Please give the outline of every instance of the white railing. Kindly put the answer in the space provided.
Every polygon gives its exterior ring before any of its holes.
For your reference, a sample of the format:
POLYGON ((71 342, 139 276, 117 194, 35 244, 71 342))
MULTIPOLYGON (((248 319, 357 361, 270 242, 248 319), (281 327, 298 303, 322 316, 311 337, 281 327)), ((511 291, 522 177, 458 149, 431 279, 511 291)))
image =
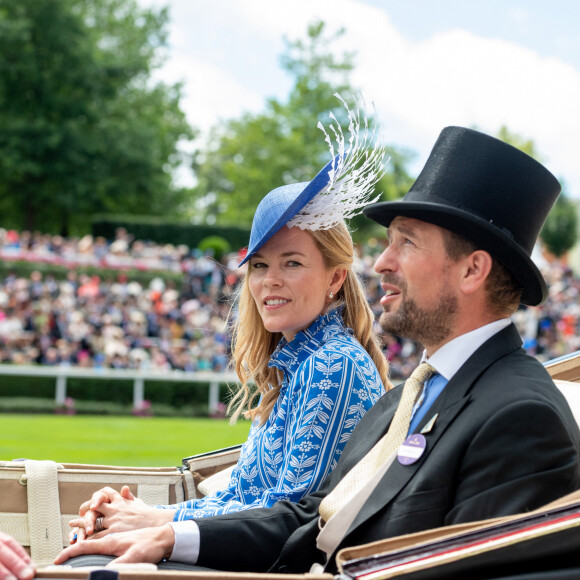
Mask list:
POLYGON ((133 380, 133 404, 134 408, 140 408, 144 400, 144 381, 187 382, 185 383, 209 383, 208 404, 211 413, 218 408, 220 384, 231 384, 239 382, 235 373, 219 373, 202 371, 198 372, 138 370, 132 369, 113 369, 107 368, 101 369, 66 366, 22 365, 0 364, 0 376, 17 376, 54 377, 56 382, 55 391, 55 401, 57 405, 63 405, 66 397, 68 378, 128 380, 133 380))

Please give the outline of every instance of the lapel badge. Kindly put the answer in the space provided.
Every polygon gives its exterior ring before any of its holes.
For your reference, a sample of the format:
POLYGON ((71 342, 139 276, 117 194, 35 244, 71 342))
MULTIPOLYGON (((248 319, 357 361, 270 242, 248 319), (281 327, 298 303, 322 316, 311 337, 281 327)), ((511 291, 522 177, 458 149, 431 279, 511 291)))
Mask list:
POLYGON ((427 422, 420 432, 422 434, 427 434, 431 432, 432 431, 436 421, 438 417, 438 413, 435 413, 431 419, 427 422))
POLYGON ((425 450, 426 446, 426 438, 421 434, 416 433, 409 436, 398 449, 397 456, 399 463, 403 465, 410 465, 416 462, 421 457, 425 450))

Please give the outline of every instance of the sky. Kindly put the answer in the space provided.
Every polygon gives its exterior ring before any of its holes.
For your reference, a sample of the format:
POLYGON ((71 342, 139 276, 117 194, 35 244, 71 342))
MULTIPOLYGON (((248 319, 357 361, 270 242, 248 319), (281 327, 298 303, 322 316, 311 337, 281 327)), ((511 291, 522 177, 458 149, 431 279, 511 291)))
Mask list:
MULTIPOLYGON (((420 171, 441 129, 448 125, 469 126, 493 135, 503 126, 527 139, 532 139, 544 164, 559 178, 569 196, 580 200, 580 166, 577 140, 580 134, 580 4, 579 0, 303 0, 138 0, 142 6, 170 7, 169 46, 166 62, 156 75, 166 82, 184 82, 183 108, 191 124, 201 130, 202 138, 218 120, 239 117, 244 111, 261 112, 268 97, 286 100, 293 79, 280 67, 279 60, 284 48, 283 38, 304 38, 308 24, 319 18, 333 31, 343 26, 347 32, 336 45, 336 52, 355 51, 356 57, 350 84, 360 89, 366 100, 374 103, 387 143, 416 153, 410 168, 415 175, 420 171)), ((183 172, 179 179, 186 184, 192 176, 183 172)))

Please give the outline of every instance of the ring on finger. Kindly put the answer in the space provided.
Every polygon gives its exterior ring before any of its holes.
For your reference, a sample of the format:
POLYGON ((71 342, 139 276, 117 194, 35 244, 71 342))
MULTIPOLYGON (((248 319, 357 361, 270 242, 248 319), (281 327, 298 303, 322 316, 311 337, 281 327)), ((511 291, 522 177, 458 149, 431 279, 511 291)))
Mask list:
POLYGON ((105 517, 101 516, 97 518, 95 522, 95 528, 94 528, 96 533, 103 531, 105 529, 104 524, 104 518, 105 517))

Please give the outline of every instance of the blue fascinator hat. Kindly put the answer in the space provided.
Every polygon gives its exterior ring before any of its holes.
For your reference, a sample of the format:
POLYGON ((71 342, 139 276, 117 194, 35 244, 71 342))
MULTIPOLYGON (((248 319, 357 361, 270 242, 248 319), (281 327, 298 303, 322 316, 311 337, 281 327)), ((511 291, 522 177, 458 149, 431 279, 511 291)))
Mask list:
POLYGON ((311 181, 284 185, 269 192, 261 201, 254 214, 247 254, 238 266, 245 263, 284 226, 311 230, 328 229, 349 218, 362 212, 363 207, 378 200, 381 194, 371 198, 376 184, 385 173, 386 155, 384 144, 374 144, 379 130, 376 126, 370 130, 365 107, 362 113, 358 105, 352 112, 340 95, 336 94, 347 111, 349 120, 349 138, 347 147, 342 129, 335 116, 330 112, 331 121, 328 132, 322 123, 317 123, 329 145, 332 158, 311 181), (336 138, 336 148, 331 138, 330 133, 336 138))
POLYGON ((338 161, 338 155, 334 160, 328 163, 316 176, 312 181, 281 186, 271 191, 263 198, 258 206, 254 215, 247 255, 241 263, 240 266, 258 251, 265 243, 287 223, 316 195, 329 184, 329 174, 332 170, 332 164, 338 161))

